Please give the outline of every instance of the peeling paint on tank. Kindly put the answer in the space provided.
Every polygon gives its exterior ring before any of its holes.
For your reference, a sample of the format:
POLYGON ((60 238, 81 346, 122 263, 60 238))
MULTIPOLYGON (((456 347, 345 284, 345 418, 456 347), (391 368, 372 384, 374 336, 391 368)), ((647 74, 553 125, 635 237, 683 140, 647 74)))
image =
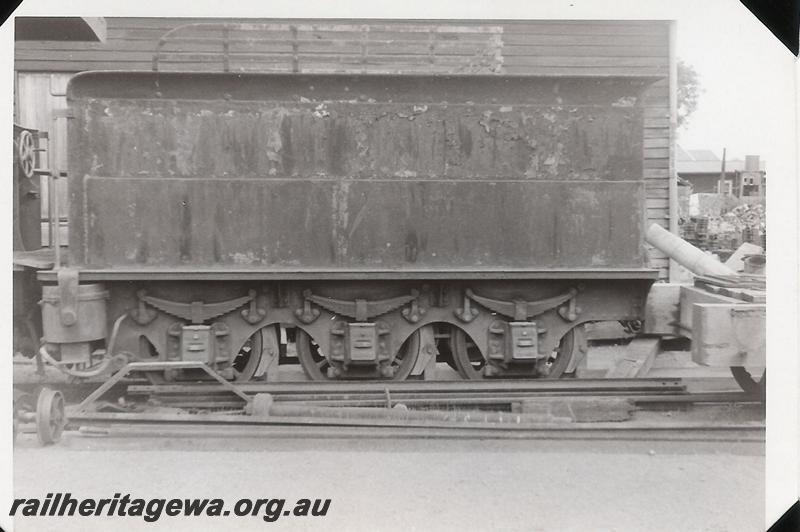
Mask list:
POLYGON ((569 109, 502 106, 513 110, 497 116, 501 106, 445 109, 438 104, 425 104, 424 116, 406 127, 396 123, 398 116, 414 112, 414 105, 392 114, 385 107, 347 108, 345 103, 336 101, 326 105, 331 115, 317 124, 310 109, 296 108, 282 103, 260 103, 258 108, 235 102, 228 104, 217 117, 212 116, 192 102, 161 108, 151 116, 131 113, 106 131, 105 139, 120 146, 118 150, 105 150, 109 155, 118 154, 116 175, 207 175, 247 177, 293 175, 401 176, 398 172, 413 171, 419 176, 480 177, 497 164, 496 172, 530 178, 544 159, 535 162, 534 152, 552 153, 554 139, 569 147, 562 155, 558 175, 566 178, 587 169, 606 175, 625 177, 638 164, 627 128, 632 116, 607 116, 602 122, 603 128, 617 121, 618 127, 601 134, 614 139, 614 144, 599 145, 601 129, 594 128, 585 114, 569 109), (141 139, 142 146, 130 145, 129 138, 141 139), (616 166, 613 172, 603 168, 609 161, 616 166), (585 155, 587 145, 595 148, 590 156, 585 155), (545 120, 558 114, 556 124, 545 120), (236 113, 231 114, 231 105, 235 105, 236 113))
POLYGON ((313 112, 313 116, 317 118, 326 118, 331 116, 331 113, 327 109, 326 103, 324 102, 316 106, 313 112))
POLYGON ((418 173, 414 171, 408 170, 403 170, 394 173, 394 177, 405 178, 414 178, 418 176, 418 173))
POLYGON ((226 257, 227 261, 235 265, 239 265, 244 266, 257 264, 260 262, 258 256, 252 251, 245 252, 239 252, 228 254, 226 257))
POLYGON ((636 105, 638 99, 634 96, 624 96, 615 101, 610 104, 614 107, 632 107, 636 105))
POLYGON ((350 183, 346 181, 340 181, 333 186, 332 195, 331 224, 333 249, 335 260, 337 264, 341 263, 347 255, 348 249, 349 193, 350 183))
MULTIPOLYGON (((170 265, 227 263, 283 267, 291 265, 403 267, 411 260, 426 267, 492 265, 538 266, 637 263, 640 253, 606 230, 607 219, 599 215, 614 206, 616 227, 642 217, 631 183, 593 183, 599 180, 641 180, 641 108, 612 106, 623 92, 612 94, 600 105, 575 102, 565 89, 561 105, 548 93, 540 103, 523 93, 518 101, 498 96, 499 90, 475 95, 470 104, 457 92, 437 94, 438 78, 418 89, 426 97, 414 100, 374 86, 355 102, 347 100, 361 88, 334 99, 323 82, 317 83, 320 98, 298 103, 299 97, 272 98, 273 87, 262 96, 246 100, 109 98, 76 105, 79 145, 85 156, 77 164, 79 174, 95 176, 89 191, 72 190, 87 197, 85 210, 101 215, 78 218, 92 229, 76 232, 90 259, 102 265, 129 262, 170 265), (164 229, 150 234, 125 222, 132 191, 147 190, 139 199, 140 217, 164 229), (191 230, 184 235, 186 212, 174 202, 185 194, 191 200, 191 230), (222 224, 213 222, 214 205, 225 205, 222 224), (192 261, 187 262, 179 247, 189 241, 192 261), (484 200, 504 208, 474 210, 484 200), (451 104, 443 103, 444 94, 453 95, 451 104), (313 116, 317 109, 330 113, 323 117, 313 116), (145 185, 137 176, 154 179, 145 185)), ((307 83, 292 90, 307 91, 307 83)))

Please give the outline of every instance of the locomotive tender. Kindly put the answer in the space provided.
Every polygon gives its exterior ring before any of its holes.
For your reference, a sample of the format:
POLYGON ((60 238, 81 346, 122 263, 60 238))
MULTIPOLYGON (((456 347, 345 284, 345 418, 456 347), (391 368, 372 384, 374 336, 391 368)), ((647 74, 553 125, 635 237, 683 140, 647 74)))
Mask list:
MULTIPOLYGON (((69 83, 69 263, 37 275, 43 283, 42 313, 46 356, 87 375, 133 361, 204 361, 228 379, 276 378, 284 333, 295 340, 300 363, 310 379, 404 378, 417 373, 438 350, 464 377, 556 377, 572 369, 585 344, 582 325, 599 320, 641 320, 647 291, 658 273, 644 266, 643 114, 639 98, 651 79, 623 77, 541 77, 522 75, 389 75, 111 72, 80 73, 69 83)), ((175 370, 163 370, 165 379, 186 378, 175 370)))

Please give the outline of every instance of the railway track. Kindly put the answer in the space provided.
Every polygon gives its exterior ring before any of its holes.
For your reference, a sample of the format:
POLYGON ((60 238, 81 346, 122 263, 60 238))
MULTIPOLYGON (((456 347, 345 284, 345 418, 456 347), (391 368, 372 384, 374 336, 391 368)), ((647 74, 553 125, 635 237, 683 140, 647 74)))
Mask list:
MULTIPOLYGON (((236 390, 249 395, 268 393, 278 402, 291 402, 330 406, 351 407, 393 406, 399 403, 409 406, 481 406, 485 407, 509 405, 529 397, 591 395, 599 396, 680 394, 686 391, 686 387, 677 379, 643 379, 634 381, 619 379, 588 379, 582 380, 472 382, 468 381, 436 382, 407 382, 317 383, 255 383, 236 385, 236 390)), ((196 402, 207 408, 212 407, 221 408, 241 404, 241 400, 231 395, 230 391, 217 384, 177 384, 173 385, 130 385, 127 392, 132 395, 143 395, 160 404, 189 407, 196 402)))
MULTIPOLYGON (((681 379, 668 378, 664 379, 592 379, 549 381, 525 381, 473 382, 467 381, 415 383, 411 382, 377 383, 324 383, 242 384, 235 387, 242 392, 249 394, 268 393, 278 402, 333 407, 390 407, 400 404, 414 408, 459 408, 470 407, 504 409, 512 409, 516 403, 533 398, 578 397, 587 401, 623 397, 637 404, 674 406, 679 404, 708 403, 742 403, 758 401, 752 396, 740 391, 689 393, 681 379)), ((134 395, 148 396, 153 403, 178 407, 230 408, 242 405, 241 401, 220 386, 211 384, 178 384, 174 385, 128 385, 127 394, 134 395)))
MULTIPOLYGON (((385 405, 387 399, 396 402, 402 401, 417 404, 449 402, 453 404, 488 404, 507 403, 528 395, 560 395, 565 396, 581 394, 598 396, 627 394, 648 396, 686 393, 686 386, 681 379, 583 379, 524 381, 451 381, 323 382, 245 383, 231 385, 244 394, 270 393, 278 400, 368 406, 372 403, 385 405)), ((125 396, 150 398, 159 403, 188 407, 193 404, 206 408, 241 407, 242 400, 231 394, 230 388, 214 383, 183 383, 151 385, 139 380, 125 380, 114 385, 103 394, 104 399, 116 400, 125 396)), ((101 382, 88 382, 70 383, 62 381, 14 383, 15 388, 34 395, 41 388, 46 387, 61 391, 69 403, 81 401, 101 386, 101 382)))
POLYGON ((95 383, 69 387, 66 430, 79 430, 82 435, 141 435, 141 431, 176 437, 189 433, 197 435, 342 438, 563 439, 687 440, 710 441, 764 441, 763 402, 745 392, 720 390, 719 382, 704 388, 680 378, 649 378, 641 379, 579 379, 508 381, 482 381, 320 382, 216 384, 204 382, 151 385, 138 381, 121 382, 97 397, 95 383))
POLYGON ((251 397, 268 397, 270 406, 258 411, 220 385, 208 384, 127 385, 127 397, 147 400, 127 403, 96 403, 97 409, 68 409, 69 424, 86 435, 135 434, 140 430, 175 436, 188 432, 199 435, 346 438, 565 439, 644 439, 722 441, 764 441, 764 427, 759 400, 742 392, 689 392, 681 379, 588 379, 552 381, 444 382, 269 383, 236 385, 236 389, 251 397), (696 414, 699 409, 723 409, 738 408, 738 417, 716 415, 707 420, 696 414), (685 414, 672 417, 673 411, 685 414))

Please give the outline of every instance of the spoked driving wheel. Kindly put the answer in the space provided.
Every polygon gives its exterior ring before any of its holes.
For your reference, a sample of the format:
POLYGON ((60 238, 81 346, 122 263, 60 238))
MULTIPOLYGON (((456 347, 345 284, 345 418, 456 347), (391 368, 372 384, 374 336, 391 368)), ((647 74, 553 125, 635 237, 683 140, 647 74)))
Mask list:
POLYGON ((245 382, 262 376, 264 372, 264 356, 278 356, 278 353, 264 353, 265 347, 273 346, 273 348, 278 346, 279 330, 280 326, 276 324, 267 326, 257 331, 246 341, 233 361, 235 380, 241 382, 245 382))
POLYGON ((451 339, 450 343, 453 362, 457 371, 463 379, 475 380, 483 378, 483 369, 486 363, 480 350, 472 341, 470 337, 462 330, 455 326, 451 326, 451 339))
MULTIPOLYGON (((451 327, 451 339, 452 357, 458 372, 463 378, 473 380, 484 378, 483 368, 487 364, 480 351, 465 332, 456 326, 451 327)), ((579 325, 567 332, 560 341, 559 346, 548 358, 547 365, 549 372, 545 378, 553 379, 560 378, 568 367, 572 359, 579 351, 584 342, 584 325, 579 325)))
POLYGON ((764 398, 766 393, 766 371, 763 372, 760 379, 756 379, 748 368, 740 366, 735 366, 730 368, 733 376, 737 383, 745 392, 764 398))
POLYGON ((296 352, 301 365, 308 378, 315 381, 328 380, 327 370, 330 366, 328 360, 320 350, 319 347, 306 332, 298 328, 295 335, 296 352))
POLYGON ((396 354, 391 363, 393 370, 393 380, 404 380, 408 378, 415 366, 421 351, 420 332, 415 330, 404 343, 396 354))
MULTIPOLYGON (((298 358, 307 376, 312 380, 329 380, 328 369, 331 365, 319 348, 318 344, 304 331, 298 328, 296 335, 296 349, 298 358)), ((403 380, 407 378, 413 369, 419 354, 419 340, 414 338, 419 334, 415 332, 403 345, 395 355, 390 364, 393 370, 392 380, 403 380)))
POLYGON ((36 414, 36 423, 38 440, 43 445, 53 444, 59 441, 65 425, 66 425, 65 406, 63 395, 60 391, 55 391, 45 387, 40 393, 37 401, 36 414))
POLYGON ((233 361, 234 372, 236 381, 245 382, 252 379, 255 373, 260 361, 263 348, 262 330, 258 330, 246 341, 233 361))
POLYGON ((552 354, 548 360, 549 374, 544 378, 556 379, 562 377, 572 361, 581 351, 586 349, 586 334, 584 325, 578 325, 567 332, 560 341, 558 347, 552 354))

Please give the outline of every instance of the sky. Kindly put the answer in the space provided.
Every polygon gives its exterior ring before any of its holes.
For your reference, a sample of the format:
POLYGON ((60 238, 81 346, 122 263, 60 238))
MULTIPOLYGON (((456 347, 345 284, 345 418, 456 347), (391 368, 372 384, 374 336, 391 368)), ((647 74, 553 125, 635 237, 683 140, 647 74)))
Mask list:
MULTIPOLYGON (((158 2, 90 0, 24 0, 19 15, 142 16, 311 17, 486 19, 675 19, 677 26, 676 55, 696 69, 703 90, 695 113, 690 118, 688 126, 678 131, 678 141, 685 149, 709 149, 720 155, 724 146, 729 158, 742 158, 749 154, 758 154, 767 162, 769 242, 780 242, 780 255, 768 262, 769 325, 768 357, 770 361, 767 418, 767 453, 766 520, 772 523, 796 498, 798 491, 798 368, 797 353, 798 273, 797 100, 796 88, 800 75, 793 55, 736 0, 469 0, 408 0, 389 2, 370 0, 340 0, 336 2, 284 0, 220 2, 216 0, 162 0, 158 2)), ((13 89, 13 36, 7 24, 0 28, 0 89, 9 96, 13 89)), ((0 525, 11 490, 10 476, 0 474, 0 525)), ((10 353, 10 307, 0 322, 0 341, 6 341, 10 353)), ((12 113, 10 96, 0 103, 0 113, 9 133, 12 113)), ((11 471, 11 451, 0 452, 0 472, 11 471)), ((0 194, 0 209, 11 217, 11 193, 0 194)), ((0 381, 0 405, 10 404, 11 388, 0 381)), ((11 357, 0 357, 0 375, 11 375, 11 357)), ((0 160, 11 161, 11 142, 0 144, 0 160)), ((11 427, 10 412, 0 407, 0 427, 11 427)), ((6 270, 3 285, 10 291, 11 279, 6 270)))
POLYGON ((729 156, 741 158, 749 154, 759 154, 768 161, 774 158, 775 147, 774 136, 780 134, 772 126, 793 117, 793 110, 770 104, 778 86, 785 83, 784 73, 791 55, 767 29, 738 2, 719 2, 713 1, 697 2, 691 10, 676 10, 677 32, 677 56, 694 67, 698 75, 702 91, 696 112, 690 117, 688 125, 678 130, 678 143, 686 149, 710 149, 720 156, 724 146, 729 156))

